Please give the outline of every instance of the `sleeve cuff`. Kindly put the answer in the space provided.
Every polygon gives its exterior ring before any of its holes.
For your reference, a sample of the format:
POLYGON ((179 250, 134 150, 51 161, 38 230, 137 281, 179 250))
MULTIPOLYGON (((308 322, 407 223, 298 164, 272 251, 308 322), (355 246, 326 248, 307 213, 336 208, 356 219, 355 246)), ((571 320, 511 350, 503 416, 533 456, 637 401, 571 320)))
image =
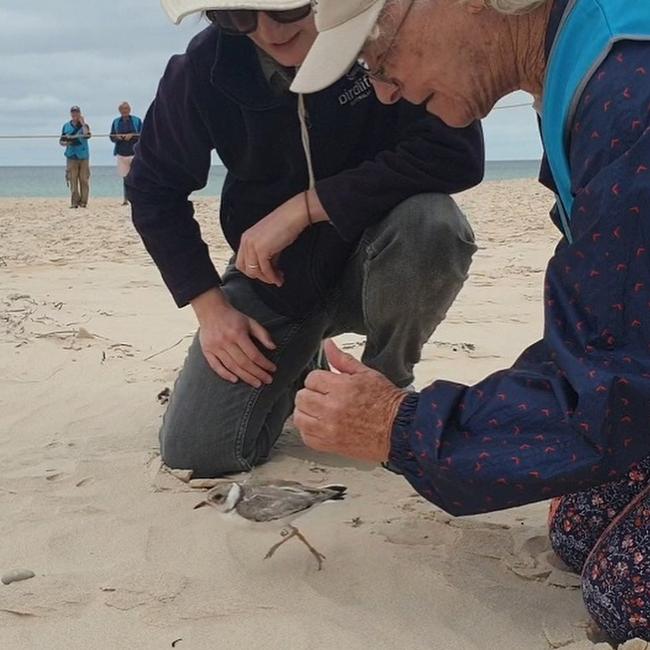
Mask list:
POLYGON ((219 275, 212 265, 202 269, 193 276, 191 282, 175 287, 167 281, 168 287, 178 308, 182 308, 188 305, 193 299, 210 290, 222 286, 222 281, 219 275))
POLYGON ((409 393, 403 400, 393 424, 391 435, 391 447, 388 462, 383 466, 387 469, 397 474, 403 474, 408 461, 413 459, 413 452, 411 451, 410 440, 412 430, 415 420, 419 399, 419 393, 409 393))

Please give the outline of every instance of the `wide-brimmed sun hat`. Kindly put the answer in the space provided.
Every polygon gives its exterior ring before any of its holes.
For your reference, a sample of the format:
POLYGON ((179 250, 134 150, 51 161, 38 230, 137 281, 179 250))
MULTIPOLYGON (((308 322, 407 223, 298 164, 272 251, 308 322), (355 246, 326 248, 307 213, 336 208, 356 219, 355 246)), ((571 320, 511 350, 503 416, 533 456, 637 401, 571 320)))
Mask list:
POLYGON ((291 88, 296 93, 311 93, 319 91, 331 85, 343 76, 350 68, 357 58, 365 42, 371 33, 386 3, 386 0, 313 0, 316 24, 319 34, 305 61, 301 66, 291 88))
MULTIPOLYGON (((283 11, 296 9, 309 4, 309 0, 187 0, 161 0, 162 7, 173 22, 177 25, 185 17, 191 14, 211 10, 240 10, 283 11)), ((349 0, 339 0, 344 3, 349 0)))

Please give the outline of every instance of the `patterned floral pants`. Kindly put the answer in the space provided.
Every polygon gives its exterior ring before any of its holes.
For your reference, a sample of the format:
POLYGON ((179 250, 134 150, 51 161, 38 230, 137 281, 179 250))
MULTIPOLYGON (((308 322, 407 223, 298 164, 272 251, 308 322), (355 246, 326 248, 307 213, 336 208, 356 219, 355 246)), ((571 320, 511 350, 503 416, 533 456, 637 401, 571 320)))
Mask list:
POLYGON ((588 491, 565 496, 553 501, 549 519, 549 534, 554 551, 571 569, 582 576, 583 597, 588 611, 598 625, 618 643, 637 637, 650 641, 650 457, 632 468, 624 480, 603 485, 588 491))

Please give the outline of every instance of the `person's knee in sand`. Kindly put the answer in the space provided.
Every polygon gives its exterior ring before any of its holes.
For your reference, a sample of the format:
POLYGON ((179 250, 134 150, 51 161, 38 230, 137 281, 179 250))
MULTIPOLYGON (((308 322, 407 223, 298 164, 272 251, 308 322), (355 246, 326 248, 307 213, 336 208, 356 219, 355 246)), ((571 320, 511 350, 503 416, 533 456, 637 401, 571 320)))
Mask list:
POLYGON ((161 456, 169 467, 194 470, 196 477, 212 477, 247 470, 267 460, 286 420, 293 410, 293 401, 309 369, 315 369, 322 339, 350 332, 366 336, 362 359, 401 387, 412 385, 414 367, 420 359, 422 348, 441 321, 466 279, 475 247, 473 233, 466 219, 453 200, 446 195, 419 195, 402 202, 382 221, 364 232, 326 306, 315 310, 304 319, 282 317, 267 307, 256 295, 249 280, 233 267, 224 275, 223 289, 233 306, 244 311, 263 326, 277 347, 267 355, 276 368, 272 382, 255 387, 243 381, 233 384, 219 377, 207 362, 198 337, 193 344, 172 394, 160 433, 161 456))
MULTIPOLYGON (((195 39, 185 55, 171 61, 147 120, 127 184, 135 223, 179 306, 191 304, 201 326, 172 394, 160 433, 162 457, 168 465, 211 477, 248 469, 268 459, 307 372, 315 365, 323 337, 352 330, 368 337, 364 360, 402 386, 410 384, 423 347, 463 284, 475 248, 471 228, 447 193, 468 188, 481 180, 483 162, 482 137, 478 123, 461 130, 450 129, 421 110, 401 103, 387 109, 375 99, 362 69, 354 68, 322 96, 305 102, 291 95, 288 87, 316 34, 308 2, 289 11, 269 0, 259 2, 260 11, 218 11, 219 2, 205 3, 212 25, 195 39), (228 170, 221 206, 221 224, 235 254, 223 278, 216 273, 194 224, 187 196, 206 182, 211 150, 215 148, 228 170)), ((182 18, 181 3, 167 3, 174 20, 182 18)))

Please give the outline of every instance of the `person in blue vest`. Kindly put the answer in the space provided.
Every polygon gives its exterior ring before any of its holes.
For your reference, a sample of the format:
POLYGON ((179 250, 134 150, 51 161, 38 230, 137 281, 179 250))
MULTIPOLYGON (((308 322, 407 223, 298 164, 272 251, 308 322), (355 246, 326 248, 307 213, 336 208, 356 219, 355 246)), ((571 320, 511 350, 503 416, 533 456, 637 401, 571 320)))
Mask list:
POLYGON ((176 23, 191 12, 206 11, 209 23, 191 42, 185 54, 171 58, 145 122, 127 183, 134 223, 179 308, 191 305, 200 327, 171 396, 159 435, 162 457, 169 467, 193 470, 195 477, 212 477, 250 469, 268 460, 293 408, 294 396, 309 368, 320 365, 319 350, 325 335, 334 331, 367 334, 364 359, 401 386, 409 386, 424 344, 442 319, 465 281, 475 246, 471 227, 449 194, 478 184, 483 174, 483 140, 479 122, 454 130, 407 101, 384 107, 376 98, 364 71, 358 67, 321 94, 300 100, 288 87, 317 33, 308 0, 257 0, 244 3, 226 0, 164 0, 163 5, 176 23), (218 274, 196 220, 190 195, 206 185, 214 150, 227 170, 220 203, 221 226, 233 257, 224 274, 218 274))
POLYGON ((320 34, 293 84, 298 92, 318 91, 340 76, 360 56, 380 100, 388 104, 405 99, 425 107, 452 127, 462 127, 488 114, 499 98, 519 88, 534 95, 546 154, 539 179, 559 196, 552 216, 563 236, 548 266, 545 287, 545 323, 543 339, 522 353, 513 367, 490 376, 472 387, 439 379, 419 393, 407 393, 328 343, 329 362, 343 374, 314 371, 297 397, 295 420, 307 444, 316 449, 383 463, 403 475, 420 494, 452 514, 461 515, 498 510, 554 497, 550 522, 552 546, 565 562, 582 576, 584 601, 596 622, 618 643, 636 636, 650 641, 650 284, 650 3, 623 0, 439 0, 430 3, 408 0, 318 0, 316 20, 320 34))
POLYGON ((87 208, 89 196, 90 160, 89 140, 91 136, 90 128, 81 112, 80 106, 71 106, 70 113, 71 120, 63 125, 59 142, 65 149, 64 153, 66 160, 66 181, 71 191, 71 209, 87 208))
MULTIPOLYGON (((113 121, 111 126, 110 137, 111 141, 115 144, 114 149, 114 155, 116 158, 118 175, 125 180, 129 173, 135 152, 135 146, 139 139, 139 135, 142 129, 142 120, 138 117, 131 114, 131 107, 129 103, 125 101, 120 104, 118 108, 120 116, 113 121)), ((123 205, 128 205, 126 183, 124 180, 123 205)))

